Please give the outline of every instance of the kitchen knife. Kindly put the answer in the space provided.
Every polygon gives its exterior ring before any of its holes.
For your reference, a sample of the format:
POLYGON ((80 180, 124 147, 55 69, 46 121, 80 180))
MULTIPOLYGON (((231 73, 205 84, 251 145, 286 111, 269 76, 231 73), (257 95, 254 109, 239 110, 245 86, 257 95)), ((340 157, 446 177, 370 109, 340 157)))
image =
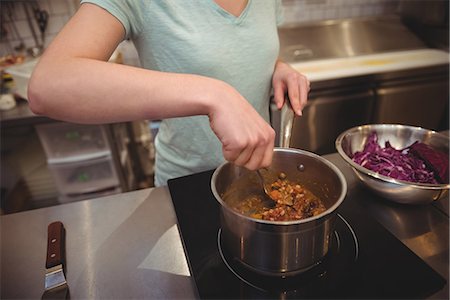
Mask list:
POLYGON ((65 229, 63 223, 59 221, 57 221, 48 225, 47 253, 46 260, 45 290, 42 299, 67 299, 69 296, 69 291, 65 276, 65 229))

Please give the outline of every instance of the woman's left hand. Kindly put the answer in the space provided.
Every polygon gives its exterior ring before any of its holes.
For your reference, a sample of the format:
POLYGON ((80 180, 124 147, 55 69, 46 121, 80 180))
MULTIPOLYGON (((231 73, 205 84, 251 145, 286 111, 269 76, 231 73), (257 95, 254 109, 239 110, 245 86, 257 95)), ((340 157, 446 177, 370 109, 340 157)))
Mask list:
POLYGON ((282 61, 278 60, 276 63, 272 79, 272 83, 274 91, 274 101, 278 109, 281 109, 284 104, 286 94, 288 95, 292 107, 296 115, 302 115, 302 111, 307 102, 307 98, 310 87, 310 82, 306 77, 282 61))

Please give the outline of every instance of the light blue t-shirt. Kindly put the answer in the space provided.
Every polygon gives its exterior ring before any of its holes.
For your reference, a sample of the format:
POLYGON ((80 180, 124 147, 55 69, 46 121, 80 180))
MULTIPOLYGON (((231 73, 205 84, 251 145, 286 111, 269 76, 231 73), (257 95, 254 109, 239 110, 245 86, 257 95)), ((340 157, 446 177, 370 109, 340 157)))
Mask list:
MULTIPOLYGON (((225 81, 238 90, 253 106, 265 120, 269 121, 269 98, 271 90, 271 79, 279 49, 277 26, 281 21, 282 15, 281 0, 248 0, 248 5, 238 18, 223 9, 212 0, 81 0, 99 5, 117 18, 124 26, 127 38, 131 39, 135 44, 142 67, 160 71, 203 75, 225 81)), ((165 185, 169 179, 215 168, 224 161, 221 143, 211 130, 207 116, 195 116, 162 120, 156 139, 155 186, 165 185)))

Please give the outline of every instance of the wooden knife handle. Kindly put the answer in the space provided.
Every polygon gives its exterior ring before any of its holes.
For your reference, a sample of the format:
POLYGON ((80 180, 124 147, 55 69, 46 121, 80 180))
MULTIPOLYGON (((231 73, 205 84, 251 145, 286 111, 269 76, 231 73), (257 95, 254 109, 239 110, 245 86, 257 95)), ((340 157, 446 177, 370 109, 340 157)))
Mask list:
POLYGON ((48 225, 48 233, 47 248, 46 267, 47 269, 55 266, 60 264, 64 265, 65 255, 65 231, 63 223, 59 221, 57 221, 48 225))

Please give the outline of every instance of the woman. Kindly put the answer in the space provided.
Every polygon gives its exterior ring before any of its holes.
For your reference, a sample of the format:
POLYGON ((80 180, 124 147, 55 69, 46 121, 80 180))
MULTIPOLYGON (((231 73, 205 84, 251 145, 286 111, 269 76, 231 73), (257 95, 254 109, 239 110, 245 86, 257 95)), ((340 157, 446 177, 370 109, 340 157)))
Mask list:
POLYGON ((97 124, 147 119, 163 119, 156 140, 155 185, 165 185, 168 179, 217 167, 224 159, 252 170, 271 165, 275 133, 269 124, 269 98, 272 87, 276 104, 281 109, 286 92, 295 111, 299 116, 306 103, 309 81, 286 64, 277 60, 279 48, 277 29, 281 14, 280 1, 224 0, 181 1, 177 0, 83 0, 80 8, 53 41, 42 56, 30 80, 28 97, 33 112, 69 122, 97 124), (123 39, 132 39, 138 52, 142 68, 106 62, 123 39))

